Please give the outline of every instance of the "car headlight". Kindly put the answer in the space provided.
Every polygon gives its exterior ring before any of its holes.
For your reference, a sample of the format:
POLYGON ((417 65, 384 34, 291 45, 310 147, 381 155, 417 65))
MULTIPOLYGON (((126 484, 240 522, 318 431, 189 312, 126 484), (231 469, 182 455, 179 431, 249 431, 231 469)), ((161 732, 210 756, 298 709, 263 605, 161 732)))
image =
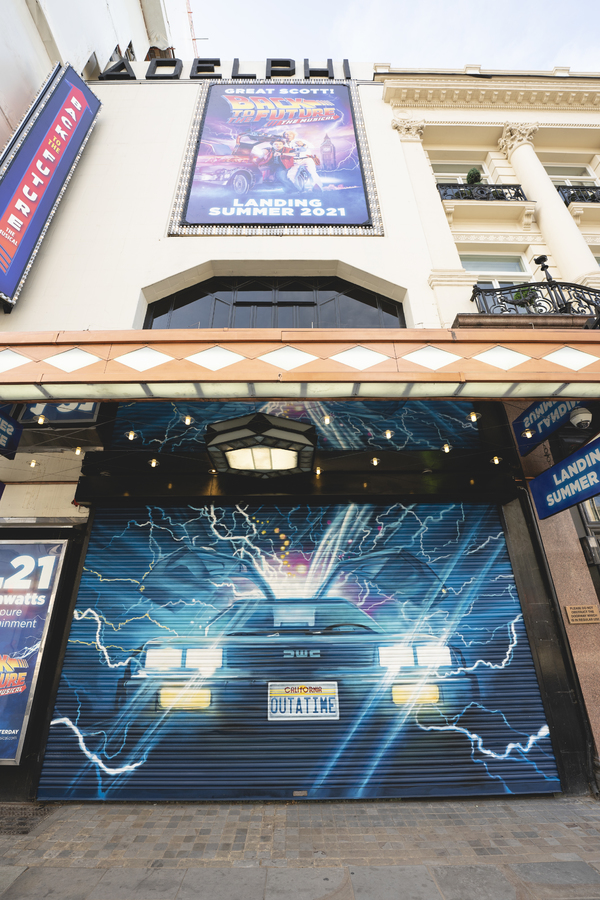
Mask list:
POLYGON ((392 699, 395 705, 403 705, 408 703, 433 704, 438 703, 440 694, 438 686, 434 684, 405 683, 392 685, 392 699))
POLYGON ((173 668, 181 668, 182 662, 182 650, 171 648, 151 648, 146 651, 145 664, 145 668, 163 670, 167 670, 173 668))
POLYGON ((216 669, 222 667, 222 659, 223 653, 222 648, 189 648, 186 653, 186 658, 185 667, 187 668, 199 670, 202 675, 207 677, 213 674, 216 669))
POLYGON ((176 709, 204 709, 210 707, 211 697, 211 691, 208 689, 191 689, 184 686, 162 688, 159 693, 159 704, 161 708, 176 709))
POLYGON ((425 644, 417 647, 417 657, 419 666, 429 667, 452 666, 450 650, 447 645, 425 644))
POLYGON ((414 656, 412 647, 404 645, 396 645, 392 646, 387 646, 379 647, 379 657, 380 665, 384 667, 397 669, 403 666, 414 666, 414 656))

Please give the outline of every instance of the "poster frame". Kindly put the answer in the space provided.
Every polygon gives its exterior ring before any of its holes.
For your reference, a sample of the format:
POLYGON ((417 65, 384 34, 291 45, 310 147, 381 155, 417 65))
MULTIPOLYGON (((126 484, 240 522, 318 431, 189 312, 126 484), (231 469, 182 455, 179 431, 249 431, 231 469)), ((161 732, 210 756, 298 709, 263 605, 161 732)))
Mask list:
POLYGON ((185 218, 199 144, 207 112, 211 86, 216 85, 221 86, 270 86, 276 85, 297 87, 308 83, 297 79, 275 80, 225 79, 217 81, 207 79, 199 88, 198 97, 186 145, 167 232, 168 236, 378 236, 384 236, 383 222, 367 140, 361 105, 356 81, 344 79, 311 79, 310 84, 316 86, 344 85, 348 88, 351 112, 357 144, 357 151, 370 223, 364 225, 324 224, 313 225, 243 224, 188 224, 185 218))
POLYGON ((0 758, 0 766, 19 766, 27 732, 38 680, 56 597, 68 544, 68 539, 46 539, 41 537, 37 539, 0 540, 0 545, 11 545, 16 546, 33 545, 43 543, 50 543, 62 546, 57 566, 51 595, 49 599, 45 621, 32 679, 28 698, 23 717, 23 722, 16 753, 14 758, 0 758))

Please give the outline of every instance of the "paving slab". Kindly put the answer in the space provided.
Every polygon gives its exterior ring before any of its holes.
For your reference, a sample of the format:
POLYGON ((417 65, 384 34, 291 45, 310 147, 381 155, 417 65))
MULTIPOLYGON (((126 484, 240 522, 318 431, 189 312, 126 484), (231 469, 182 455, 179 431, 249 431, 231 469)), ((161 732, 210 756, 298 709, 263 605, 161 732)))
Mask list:
POLYGON ((600 874, 597 869, 583 861, 565 861, 561 862, 514 864, 509 867, 526 885, 532 897, 536 900, 598 900, 600 896, 600 874))
POLYGON ((600 873, 593 867, 582 861, 568 861, 566 862, 549 862, 511 865, 511 869, 524 881, 536 884, 565 885, 600 885, 600 873))
POLYGON ((6 890, 27 868, 23 866, 0 866, 0 892, 6 890))
POLYGON ((263 900, 265 893, 265 887, 267 876, 267 868, 228 868, 213 868, 191 869, 186 872, 177 895, 177 900, 263 900))
POLYGON ((367 867, 350 867, 350 877, 354 892, 355 900, 441 900, 442 896, 432 876, 425 866, 369 866, 367 867))
POLYGON ((29 868, 20 874, 0 895, 3 900, 45 900, 50 897, 54 900, 87 900, 91 891, 103 875, 99 869, 50 867, 41 867, 29 868))
POLYGON ((185 872, 177 869, 158 869, 121 867, 106 870, 93 890, 87 896, 86 900, 156 900, 175 900, 181 885, 185 872))
POLYGON ((496 866, 490 865, 486 866, 479 865, 475 866, 430 866, 429 869, 436 881, 444 900, 517 900, 517 893, 516 888, 499 870, 496 866))
POLYGON ((355 900, 348 868, 330 868, 320 867, 316 869, 301 868, 292 870, 286 869, 269 869, 268 872, 264 900, 355 900))

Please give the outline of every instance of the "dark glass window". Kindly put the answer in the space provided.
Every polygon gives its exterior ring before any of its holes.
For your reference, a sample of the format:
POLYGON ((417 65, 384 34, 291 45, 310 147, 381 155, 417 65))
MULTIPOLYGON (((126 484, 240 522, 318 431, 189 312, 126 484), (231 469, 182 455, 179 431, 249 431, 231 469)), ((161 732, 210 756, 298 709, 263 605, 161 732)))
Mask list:
POLYGON ((401 303, 338 278, 282 278, 262 279, 238 278, 214 278, 178 292, 149 305, 144 328, 336 328, 406 328, 401 303))

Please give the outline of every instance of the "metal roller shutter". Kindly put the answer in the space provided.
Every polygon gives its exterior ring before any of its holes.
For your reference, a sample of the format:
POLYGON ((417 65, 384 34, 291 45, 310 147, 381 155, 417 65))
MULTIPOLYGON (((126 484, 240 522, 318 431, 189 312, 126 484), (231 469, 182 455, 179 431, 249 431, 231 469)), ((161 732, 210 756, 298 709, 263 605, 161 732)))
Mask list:
POLYGON ((490 505, 432 504, 253 504, 245 500, 235 505, 97 511, 74 617, 39 790, 39 798, 141 799, 409 797, 556 791, 560 786, 498 511, 490 505))

